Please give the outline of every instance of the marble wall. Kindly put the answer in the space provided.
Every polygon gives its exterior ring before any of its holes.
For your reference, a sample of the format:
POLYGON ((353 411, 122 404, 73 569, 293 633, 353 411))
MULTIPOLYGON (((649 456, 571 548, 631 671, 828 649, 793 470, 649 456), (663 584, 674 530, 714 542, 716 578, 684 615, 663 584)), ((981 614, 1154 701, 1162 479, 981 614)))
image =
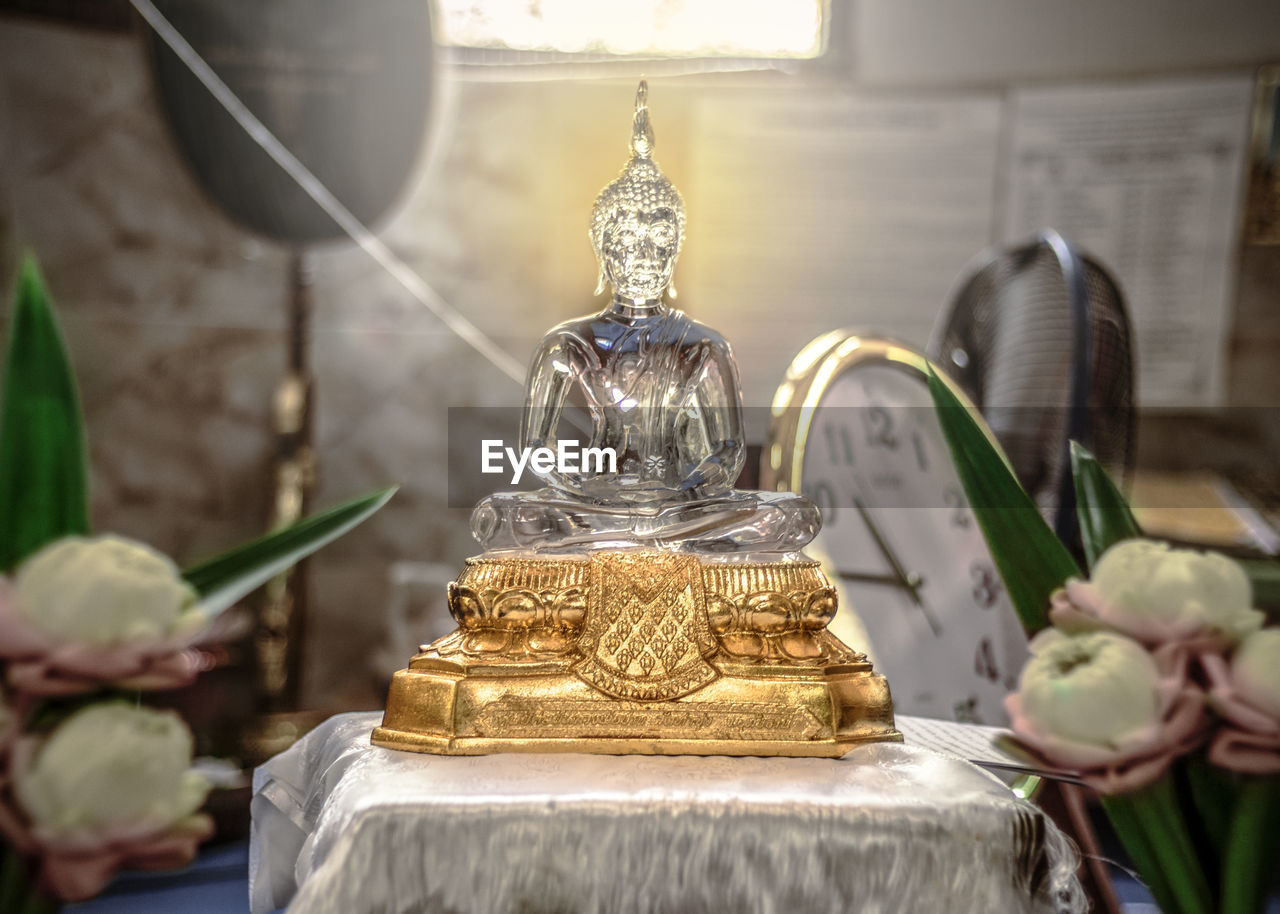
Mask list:
POLYGON ((93 509, 99 524, 152 541, 184 557, 198 556, 257 529, 263 519, 259 500, 269 461, 268 402, 263 396, 280 371, 283 319, 278 302, 285 288, 284 255, 247 237, 210 209, 173 154, 164 127, 155 113, 136 45, 128 38, 0 20, 0 150, 0 206, 6 291, 20 250, 36 252, 50 284, 77 368, 91 437, 93 509))
MULTIPOLYGON (((272 450, 270 398, 284 368, 288 260, 284 251, 237 228, 204 197, 181 162, 156 107, 137 39, 0 16, 0 267, 10 277, 19 250, 28 246, 40 256, 79 372, 90 436, 95 525, 144 539, 184 560, 194 559, 260 531, 268 512, 272 450)), ((311 253, 315 297, 312 356, 317 384, 318 504, 327 504, 391 482, 403 486, 392 504, 363 528, 326 550, 311 567, 314 601, 307 644, 306 703, 314 708, 371 707, 381 703, 372 655, 383 640, 393 561, 428 561, 456 565, 472 550, 465 509, 447 506, 448 407, 517 405, 520 387, 477 356, 354 245, 334 243, 311 253)), ((379 235, 449 302, 522 363, 546 327, 593 307, 594 266, 584 229, 592 198, 623 164, 632 80, 501 82, 450 79, 444 74, 433 136, 404 201, 379 235)), ((687 266, 689 308, 743 343, 748 400, 763 402, 814 323, 848 323, 838 307, 778 302, 777 318, 760 330, 735 322, 734 301, 713 303, 704 260, 687 266)), ((703 114, 720 103, 751 113, 753 103, 730 80, 703 78, 665 96, 656 120, 662 166, 704 212, 718 204, 689 181, 707 170, 703 114)), ((1260 386, 1275 385, 1280 326, 1274 315, 1275 255, 1263 251, 1247 261, 1242 295, 1254 332, 1237 332, 1233 397, 1255 397, 1260 386)), ((988 242, 987 226, 978 218, 961 227, 939 275, 953 275, 988 242)), ((774 97, 789 90, 774 73, 752 84, 774 97)), ((691 224, 690 247, 715 243, 691 224)), ((843 205, 833 201, 814 218, 831 218, 843 205)), ((791 278, 805 302, 805 270, 791 278)))

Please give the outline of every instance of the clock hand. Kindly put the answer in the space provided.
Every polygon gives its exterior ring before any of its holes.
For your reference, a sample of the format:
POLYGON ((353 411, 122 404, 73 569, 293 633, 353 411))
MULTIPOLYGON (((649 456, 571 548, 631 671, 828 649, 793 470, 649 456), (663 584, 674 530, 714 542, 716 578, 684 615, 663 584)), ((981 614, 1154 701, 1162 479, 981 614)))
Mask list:
POLYGON ((855 496, 853 503, 880 551, 890 565, 894 576, 899 584, 910 593, 914 603, 920 608, 935 636, 941 634, 941 627, 920 596, 919 590, 925 581, 918 574, 906 572, 896 554, 890 546, 879 528, 871 518, 870 514, 860 499, 855 496))
POLYGON ((854 497, 853 503, 861 518, 866 525, 872 537, 878 548, 891 567, 893 576, 903 587, 911 592, 913 599, 917 604, 921 603, 918 591, 923 582, 919 575, 906 572, 903 566, 876 523, 872 519, 870 514, 861 499, 854 497))

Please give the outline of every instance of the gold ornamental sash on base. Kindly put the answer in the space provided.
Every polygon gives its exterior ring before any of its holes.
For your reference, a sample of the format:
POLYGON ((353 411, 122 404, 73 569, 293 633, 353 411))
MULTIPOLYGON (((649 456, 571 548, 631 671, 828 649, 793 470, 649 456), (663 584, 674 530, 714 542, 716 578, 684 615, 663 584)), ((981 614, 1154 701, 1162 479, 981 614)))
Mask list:
POLYGON ((609 696, 641 701, 671 700, 695 691, 717 678, 717 670, 704 658, 715 652, 717 644, 708 626, 702 569, 694 556, 647 552, 643 553, 596 553, 591 558, 591 593, 584 629, 577 645, 585 657, 573 668, 579 678, 609 696))

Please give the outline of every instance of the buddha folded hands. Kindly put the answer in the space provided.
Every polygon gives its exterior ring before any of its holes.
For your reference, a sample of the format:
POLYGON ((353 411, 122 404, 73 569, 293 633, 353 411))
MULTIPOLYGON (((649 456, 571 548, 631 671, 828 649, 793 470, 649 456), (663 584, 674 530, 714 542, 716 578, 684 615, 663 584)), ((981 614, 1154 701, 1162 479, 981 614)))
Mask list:
POLYGON ((563 552, 634 546, 701 552, 798 552, 820 528, 820 513, 801 495, 734 490, 733 485, 745 462, 740 384, 730 346, 718 333, 668 306, 674 269, 684 235, 685 216, 682 198, 651 157, 654 143, 643 81, 638 89, 630 160, 620 176, 599 194, 592 213, 590 235, 600 268, 599 292, 610 286, 612 301, 603 311, 553 327, 538 347, 530 369, 521 438, 523 448, 556 448, 561 436, 579 440, 583 434, 565 422, 564 408, 571 400, 584 406, 591 425, 583 447, 611 449, 616 459, 612 466, 574 472, 551 469, 539 473, 549 485, 536 491, 499 493, 483 500, 472 515, 472 532, 487 551, 520 550, 563 552))

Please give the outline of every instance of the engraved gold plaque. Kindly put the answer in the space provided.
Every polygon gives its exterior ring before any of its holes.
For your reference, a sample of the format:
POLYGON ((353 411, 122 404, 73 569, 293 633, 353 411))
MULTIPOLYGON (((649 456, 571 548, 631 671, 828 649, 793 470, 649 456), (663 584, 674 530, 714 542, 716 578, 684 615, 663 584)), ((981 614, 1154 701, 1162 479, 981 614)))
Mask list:
POLYGON ((696 557, 674 554, 601 553, 591 556, 592 574, 591 600, 585 627, 577 645, 584 658, 573 668, 576 675, 600 691, 617 698, 646 701, 674 699, 690 693, 709 683, 718 673, 703 657, 714 653, 716 646, 707 621, 701 569, 696 557))

